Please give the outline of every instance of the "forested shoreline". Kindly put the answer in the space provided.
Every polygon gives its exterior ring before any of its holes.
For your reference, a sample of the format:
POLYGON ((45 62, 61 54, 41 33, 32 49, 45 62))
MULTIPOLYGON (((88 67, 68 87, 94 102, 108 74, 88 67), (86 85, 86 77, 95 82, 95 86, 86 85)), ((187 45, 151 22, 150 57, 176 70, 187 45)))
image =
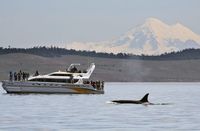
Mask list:
POLYGON ((38 46, 40 47, 26 48, 6 48, 0 47, 0 55, 5 54, 16 53, 20 53, 31 54, 46 57, 60 57, 64 55, 70 55, 87 56, 94 57, 107 58, 122 59, 126 59, 145 60, 185 60, 196 59, 200 59, 200 49, 188 49, 178 52, 167 53, 160 55, 156 56, 138 55, 122 53, 115 54, 111 53, 104 53, 92 51, 82 51, 78 50, 61 48, 53 46, 49 47, 43 46, 38 46))

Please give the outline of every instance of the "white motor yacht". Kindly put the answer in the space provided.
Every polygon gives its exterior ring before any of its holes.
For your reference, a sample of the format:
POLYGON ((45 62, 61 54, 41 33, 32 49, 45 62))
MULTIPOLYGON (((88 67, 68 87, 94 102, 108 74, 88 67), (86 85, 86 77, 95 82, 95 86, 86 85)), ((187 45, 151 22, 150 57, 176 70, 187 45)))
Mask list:
POLYGON ((37 74, 28 78, 27 80, 13 80, 13 79, 2 81, 2 86, 6 91, 8 93, 56 93, 77 94, 103 94, 104 92, 104 82, 102 81, 89 81, 89 79, 95 68, 95 64, 91 62, 91 64, 87 70, 83 71, 78 71, 76 67, 80 65, 81 64, 71 64, 67 70, 65 71, 61 71, 55 72, 45 75, 41 75, 37 74))

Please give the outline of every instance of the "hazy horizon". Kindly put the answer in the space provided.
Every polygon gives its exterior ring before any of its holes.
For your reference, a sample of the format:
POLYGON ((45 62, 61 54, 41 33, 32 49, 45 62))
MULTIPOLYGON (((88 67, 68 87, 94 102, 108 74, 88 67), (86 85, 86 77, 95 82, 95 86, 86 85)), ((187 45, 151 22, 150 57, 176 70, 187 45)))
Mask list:
POLYGON ((199 9, 200 1, 194 0, 189 1, 187 0, 170 0, 166 1, 154 0, 149 1, 141 0, 103 0, 99 1, 95 0, 86 0, 82 1, 76 0, 60 0, 56 1, 52 0, 17 0, 13 1, 5 0, 0 0, 0 46, 5 47, 11 46, 12 47, 31 47, 40 45, 45 46, 55 45, 57 46, 64 47, 66 43, 69 43, 77 41, 82 42, 92 42, 110 40, 119 36, 131 28, 143 23, 148 17, 155 17, 169 24, 174 24, 178 22, 186 26, 199 35, 200 31, 199 25, 200 21, 200 7, 199 9))

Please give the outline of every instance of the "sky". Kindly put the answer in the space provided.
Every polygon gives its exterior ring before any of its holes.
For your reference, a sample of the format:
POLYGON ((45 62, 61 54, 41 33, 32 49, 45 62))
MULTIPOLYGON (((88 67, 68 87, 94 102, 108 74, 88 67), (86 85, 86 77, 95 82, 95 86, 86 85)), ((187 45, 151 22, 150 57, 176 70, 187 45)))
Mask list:
POLYGON ((67 43, 76 42, 94 42, 110 40, 118 37, 130 29, 143 23, 147 18, 152 17, 159 19, 168 24, 174 24, 178 22, 186 26, 196 33, 200 35, 200 0, 0 0, 0 47, 8 47, 8 46, 20 48, 27 48, 35 46, 49 46, 53 45, 61 47, 65 47, 67 43))

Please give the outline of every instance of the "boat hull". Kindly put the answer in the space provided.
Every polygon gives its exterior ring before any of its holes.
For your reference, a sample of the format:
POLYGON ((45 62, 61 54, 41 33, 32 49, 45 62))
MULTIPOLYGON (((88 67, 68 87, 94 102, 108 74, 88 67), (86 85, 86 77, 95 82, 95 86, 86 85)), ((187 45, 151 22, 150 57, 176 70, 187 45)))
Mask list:
POLYGON ((102 90, 97 89, 92 86, 93 85, 87 84, 78 84, 64 83, 60 83, 38 82, 20 81, 13 81, 15 82, 9 81, 2 81, 2 86, 7 93, 48 93, 68 94, 104 94, 104 91, 102 90))

